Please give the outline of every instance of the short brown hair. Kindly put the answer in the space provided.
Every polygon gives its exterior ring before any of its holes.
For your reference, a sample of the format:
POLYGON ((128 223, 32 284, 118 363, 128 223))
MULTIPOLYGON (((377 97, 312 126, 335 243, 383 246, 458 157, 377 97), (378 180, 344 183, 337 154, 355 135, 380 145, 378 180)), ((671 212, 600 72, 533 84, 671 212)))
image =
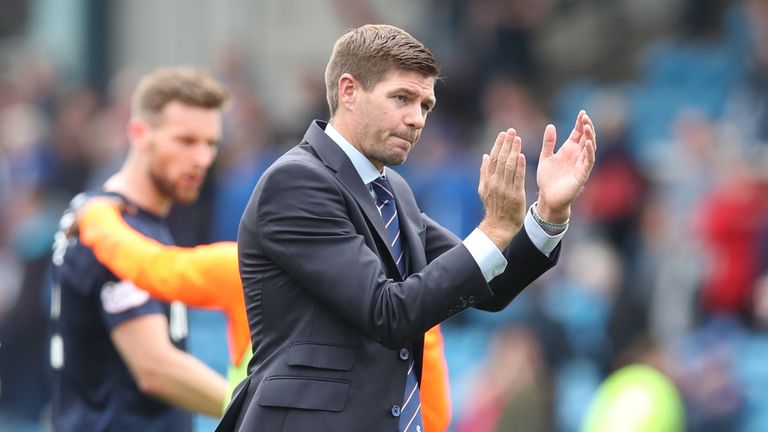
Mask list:
POLYGON ((225 87, 205 71, 188 67, 173 67, 158 69, 144 76, 140 81, 132 96, 131 114, 150 122, 155 121, 156 117, 170 102, 177 101, 187 105, 211 109, 221 109, 228 102, 229 96, 225 87))
POLYGON ((400 28, 388 25, 366 25, 351 30, 339 38, 335 45, 325 72, 327 100, 332 118, 338 107, 338 82, 343 73, 349 73, 359 81, 366 92, 372 88, 392 70, 416 71, 430 77, 438 77, 439 68, 433 55, 422 43, 400 28))

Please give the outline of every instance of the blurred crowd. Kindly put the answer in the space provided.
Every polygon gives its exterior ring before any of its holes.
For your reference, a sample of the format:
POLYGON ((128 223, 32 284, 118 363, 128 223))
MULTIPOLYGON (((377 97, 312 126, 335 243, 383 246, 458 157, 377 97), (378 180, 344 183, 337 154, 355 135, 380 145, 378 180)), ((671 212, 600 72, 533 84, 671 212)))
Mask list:
MULTIPOLYGON (((533 174, 544 126, 553 121, 562 136, 573 126, 560 119, 572 119, 583 107, 595 121, 598 138, 597 165, 573 215, 559 265, 498 315, 469 310, 450 319, 443 328, 453 396, 453 430, 479 432, 501 430, 580 430, 594 393, 609 374, 623 365, 641 363, 654 367, 671 380, 681 397, 687 430, 768 430, 768 213, 768 0, 685 1, 672 13, 673 31, 638 31, 645 23, 612 13, 607 1, 428 1, 430 29, 407 29, 433 49, 446 77, 436 88, 438 105, 408 162, 400 170, 411 184, 423 210, 459 236, 467 236, 484 214, 476 190, 480 158, 500 129, 517 128, 533 174), (600 31, 600 44, 581 43, 578 34, 589 40, 589 31, 600 31), (573 38, 567 49, 559 46, 568 35, 573 38)), ((49 267, 52 240, 64 207, 77 192, 98 187, 124 158, 130 93, 138 75, 128 67, 115 74, 106 92, 63 79, 50 59, 21 44, 6 44, 0 55, 0 424, 44 425, 47 410, 49 267)), ((209 66, 235 97, 226 115, 223 144, 197 204, 173 209, 171 226, 181 246, 235 239, 240 216, 260 173, 283 151, 298 141, 311 118, 327 118, 323 89, 315 82, 298 82, 312 93, 293 124, 277 124, 252 81, 257 62, 232 47, 209 66)), ((193 354, 225 364, 223 325, 199 314, 191 329, 221 342, 193 347, 193 354)), ((530 191, 535 191, 535 179, 529 176, 530 191)))

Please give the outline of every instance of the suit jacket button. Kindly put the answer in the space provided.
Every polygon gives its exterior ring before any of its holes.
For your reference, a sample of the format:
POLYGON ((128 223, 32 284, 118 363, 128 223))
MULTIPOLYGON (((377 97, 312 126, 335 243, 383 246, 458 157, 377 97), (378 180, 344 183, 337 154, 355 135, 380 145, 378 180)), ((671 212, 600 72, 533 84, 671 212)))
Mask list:
POLYGON ((399 417, 401 413, 401 407, 397 405, 393 405, 391 409, 391 414, 395 417, 399 417))
POLYGON ((469 304, 474 304, 476 299, 475 298, 474 296, 469 296, 468 299, 467 298, 469 304))
POLYGON ((400 359, 405 360, 406 360, 409 358, 409 354, 410 354, 408 349, 407 349, 404 348, 399 351, 399 355, 400 359))

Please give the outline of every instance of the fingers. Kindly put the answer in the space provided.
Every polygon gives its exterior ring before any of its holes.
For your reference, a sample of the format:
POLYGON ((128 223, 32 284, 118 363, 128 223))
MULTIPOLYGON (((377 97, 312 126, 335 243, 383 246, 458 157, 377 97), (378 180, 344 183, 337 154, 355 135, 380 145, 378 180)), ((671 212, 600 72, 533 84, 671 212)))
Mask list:
POLYGON ((482 159, 480 170, 480 179, 478 187, 478 192, 481 196, 481 197, 485 195, 485 185, 490 175, 489 171, 491 163, 490 162, 490 156, 486 154, 483 154, 482 159))
POLYGON ((505 132, 500 132, 497 137, 493 147, 492 147, 489 158, 488 173, 492 175, 495 171, 500 151, 504 141, 505 137, 505 132))
POLYGON ((513 152, 513 144, 516 138, 516 131, 510 127, 503 135, 503 142, 496 161, 496 164, 494 172, 497 172, 503 175, 506 175, 506 167, 510 156, 513 152))
POLYGON ((524 184, 526 167, 526 163, 524 154, 520 153, 516 159, 516 167, 514 175, 514 182, 513 186, 518 194, 525 191, 524 184))
POLYGON ((586 142, 584 151, 585 155, 585 165, 590 172, 596 161, 596 148, 593 140, 587 140, 586 142))
POLYGON ((486 159, 485 154, 481 166, 481 179, 489 179, 493 176, 498 175, 499 180, 508 183, 515 181, 515 176, 517 169, 519 156, 522 154, 522 140, 517 134, 515 129, 511 128, 505 132, 501 132, 498 136, 489 156, 486 159))
POLYGON ((556 129, 553 124, 548 124, 545 129, 543 139, 542 147, 540 156, 541 160, 554 154, 554 148, 556 144, 556 129))
POLYGON ((570 134, 568 139, 573 141, 578 142, 583 132, 583 128, 584 124, 583 122, 583 118, 586 114, 585 110, 580 110, 577 116, 575 124, 573 129, 570 134))
POLYGON ((484 154, 482 160, 480 170, 480 183, 478 187, 478 192, 483 195, 486 187, 491 183, 504 184, 504 188, 509 187, 515 187, 515 183, 519 181, 524 181, 525 172, 524 163, 525 159, 522 153, 522 140, 517 134, 515 129, 511 128, 504 132, 502 132, 498 135, 490 154, 491 155, 484 154), (522 156, 523 170, 519 172, 520 161, 522 156))
POLYGON ((597 142, 596 137, 596 133, 594 125, 588 115, 584 114, 582 121, 584 126, 584 134, 587 140, 591 140, 591 141, 596 151, 596 144, 597 142))
POLYGON ((585 144, 579 156, 577 163, 577 168, 581 171, 580 176, 585 181, 588 179, 596 160, 594 143, 590 140, 586 140, 585 144))
POLYGON ((520 137, 514 136, 510 145, 510 152, 506 159, 504 170, 504 177, 505 181, 509 182, 515 180, 515 174, 517 170, 519 156, 522 154, 521 151, 522 142, 520 137))

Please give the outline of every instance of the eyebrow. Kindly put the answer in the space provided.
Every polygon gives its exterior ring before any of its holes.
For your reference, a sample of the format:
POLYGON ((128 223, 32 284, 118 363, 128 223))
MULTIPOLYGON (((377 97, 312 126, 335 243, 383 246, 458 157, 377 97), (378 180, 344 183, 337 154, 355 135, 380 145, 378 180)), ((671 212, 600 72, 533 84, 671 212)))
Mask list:
MULTIPOLYGON (((419 93, 408 88, 404 87, 399 87, 392 91, 393 94, 398 93, 405 93, 412 97, 418 97, 419 93)), ((433 109, 436 103, 436 98, 433 96, 426 98, 424 102, 428 104, 429 110, 433 109)))
POLYGON ((185 131, 183 132, 179 132, 171 135, 177 139, 191 140, 195 141, 199 139, 204 141, 212 145, 217 145, 221 144, 222 140, 221 138, 215 138, 211 139, 191 133, 185 131))

